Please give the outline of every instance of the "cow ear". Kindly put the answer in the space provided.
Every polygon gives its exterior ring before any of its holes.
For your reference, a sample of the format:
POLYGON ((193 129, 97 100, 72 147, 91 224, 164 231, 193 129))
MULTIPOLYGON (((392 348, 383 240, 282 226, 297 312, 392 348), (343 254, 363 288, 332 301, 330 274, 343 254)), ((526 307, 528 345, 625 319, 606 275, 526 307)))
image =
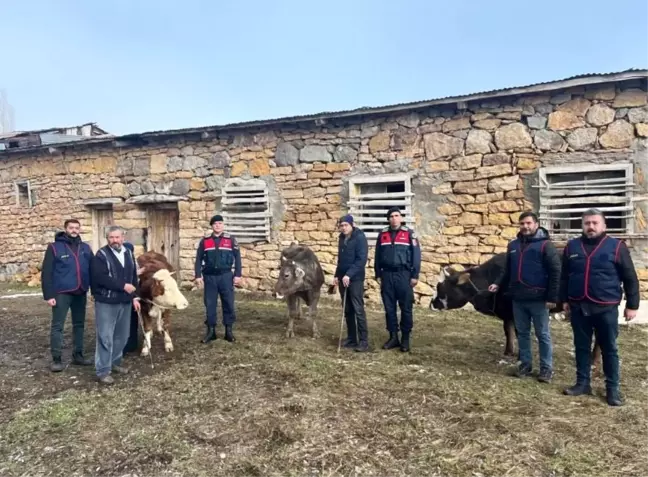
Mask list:
POLYGON ((305 271, 300 267, 296 267, 295 272, 297 277, 301 278, 305 275, 305 271))
POLYGON ((457 283, 460 285, 467 283, 470 281, 470 274, 468 273, 461 273, 458 278, 457 283))

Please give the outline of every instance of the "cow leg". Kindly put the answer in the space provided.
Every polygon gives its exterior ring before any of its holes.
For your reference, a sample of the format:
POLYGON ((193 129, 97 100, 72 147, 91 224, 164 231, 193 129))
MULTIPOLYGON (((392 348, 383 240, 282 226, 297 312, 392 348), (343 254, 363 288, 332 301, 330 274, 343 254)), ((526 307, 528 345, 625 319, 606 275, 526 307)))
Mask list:
POLYGON ((317 324, 317 307, 320 295, 320 291, 313 291, 309 301, 310 301, 309 306, 309 319, 312 320, 312 338, 317 339, 321 336, 317 324))
POLYGON ((170 335, 170 318, 171 310, 165 310, 162 315, 162 329, 164 337, 164 344, 166 352, 172 352, 174 349, 172 341, 170 335))
POLYGON ((291 295, 287 297, 288 313, 288 325, 286 333, 286 338, 294 338, 294 318, 298 312, 299 299, 295 295, 291 295))
POLYGON ((504 354, 507 356, 513 356, 515 353, 514 349, 514 345, 515 333, 516 333, 514 321, 511 316, 511 319, 504 319, 503 325, 506 339, 506 342, 504 354))
POLYGON ((143 325, 144 331, 144 335, 143 344, 141 352, 141 356, 148 356, 150 352, 151 347, 152 327, 152 320, 148 313, 142 313, 143 325))

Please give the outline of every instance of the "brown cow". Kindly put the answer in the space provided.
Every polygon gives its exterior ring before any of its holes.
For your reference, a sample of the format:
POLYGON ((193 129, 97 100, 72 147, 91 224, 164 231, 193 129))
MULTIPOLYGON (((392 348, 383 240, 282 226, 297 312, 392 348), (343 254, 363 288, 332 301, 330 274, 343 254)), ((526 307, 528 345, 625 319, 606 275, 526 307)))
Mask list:
POLYGON ((173 268, 164 255, 150 250, 136 258, 139 268, 138 272, 140 285, 141 310, 144 332, 144 341, 141 353, 142 356, 147 356, 151 348, 151 339, 153 331, 153 321, 156 320, 157 331, 164 336, 165 351, 169 352, 173 351, 173 345, 170 335, 170 315, 172 309, 182 310, 188 308, 188 302, 179 289, 176 281, 172 276, 175 272, 173 268))

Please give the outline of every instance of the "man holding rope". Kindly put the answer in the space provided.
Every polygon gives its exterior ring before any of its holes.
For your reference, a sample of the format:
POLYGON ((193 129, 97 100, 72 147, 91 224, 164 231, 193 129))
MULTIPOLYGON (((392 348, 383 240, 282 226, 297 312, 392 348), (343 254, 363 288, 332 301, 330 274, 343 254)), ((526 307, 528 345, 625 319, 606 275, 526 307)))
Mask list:
POLYGON ((367 321, 364 306, 364 291, 365 269, 368 256, 368 245, 366 237, 363 231, 354 226, 352 215, 345 215, 338 222, 340 233, 339 237, 337 266, 334 276, 334 286, 340 286, 340 293, 345 305, 344 313, 347 326, 347 338, 342 345, 346 348, 351 348, 359 352, 369 351, 367 321))
POLYGON ((114 380, 111 376, 111 371, 124 374, 128 372, 127 368, 121 366, 124 346, 129 338, 132 306, 138 312, 140 308, 139 298, 135 297, 138 282, 136 261, 132 252, 124 246, 124 230, 118 226, 112 226, 108 229, 107 238, 108 244, 98 250, 92 262, 91 271, 92 293, 95 300, 96 346, 95 361, 96 373, 98 381, 103 384, 113 384, 114 380))

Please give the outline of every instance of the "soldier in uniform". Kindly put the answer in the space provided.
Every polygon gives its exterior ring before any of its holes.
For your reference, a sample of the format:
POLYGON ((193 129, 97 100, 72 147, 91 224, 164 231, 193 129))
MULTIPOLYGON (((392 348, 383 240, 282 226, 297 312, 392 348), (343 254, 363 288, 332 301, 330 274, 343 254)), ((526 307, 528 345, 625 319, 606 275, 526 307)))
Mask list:
POLYGON ((387 216, 390 225, 384 228, 378 235, 375 249, 374 267, 376 280, 380 282, 382 302, 385 308, 387 330, 389 334, 389 340, 383 345, 383 349, 391 349, 399 347, 401 351, 406 352, 410 351, 410 335, 413 325, 413 289, 418 282, 421 263, 421 249, 414 230, 402 224, 403 218, 398 207, 391 207, 388 211, 387 216), (397 302, 401 311, 400 329, 401 333, 400 341, 398 335, 399 325, 397 315, 397 302))
POLYGON ((217 322, 217 309, 218 297, 220 297, 222 304, 223 323, 225 327, 225 339, 230 342, 234 342, 235 338, 232 332, 232 327, 235 320, 234 297, 234 286, 240 285, 242 269, 240 251, 238 243, 234 236, 224 232, 224 224, 222 215, 216 215, 211 218, 210 222, 213 232, 210 236, 201 239, 197 251, 195 265, 195 280, 198 287, 204 289, 204 302, 206 309, 206 320, 207 332, 202 342, 207 343, 217 338, 215 330, 217 322), (234 272, 231 271, 234 265, 234 272))

